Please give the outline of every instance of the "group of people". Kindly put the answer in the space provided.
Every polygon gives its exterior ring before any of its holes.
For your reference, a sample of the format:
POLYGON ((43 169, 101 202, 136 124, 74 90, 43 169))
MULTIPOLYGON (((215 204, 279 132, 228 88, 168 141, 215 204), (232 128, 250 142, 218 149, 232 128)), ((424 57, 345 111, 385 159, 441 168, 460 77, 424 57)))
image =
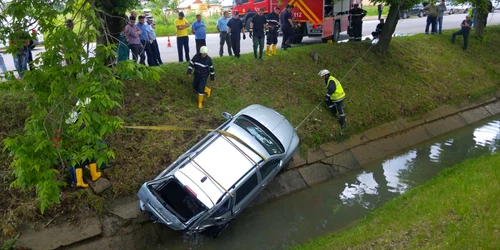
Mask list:
POLYGON ((133 60, 142 64, 145 65, 147 55, 147 62, 149 66, 158 66, 163 64, 160 53, 158 44, 156 38, 156 34, 154 31, 156 28, 153 17, 149 16, 141 15, 137 18, 136 12, 132 10, 128 23, 120 34, 118 48, 118 61, 127 60, 131 51, 133 60))

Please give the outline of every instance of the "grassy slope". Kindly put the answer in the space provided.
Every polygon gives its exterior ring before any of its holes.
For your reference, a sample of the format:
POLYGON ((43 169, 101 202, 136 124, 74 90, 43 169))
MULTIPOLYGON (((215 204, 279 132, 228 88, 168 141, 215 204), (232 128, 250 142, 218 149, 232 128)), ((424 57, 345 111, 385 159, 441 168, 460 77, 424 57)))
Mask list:
POLYGON ((319 238, 293 249, 460 249, 500 249, 500 214, 498 210, 500 206, 500 185, 497 180, 500 179, 500 154, 496 154, 466 161, 452 168, 446 170, 429 182, 410 191, 388 203, 351 227, 344 231, 319 238))
MULTIPOLYGON (((192 128, 214 128, 223 122, 220 112, 227 111, 233 113, 253 103, 259 103, 275 109, 282 114, 296 127, 323 98, 325 93, 324 84, 317 74, 320 69, 327 68, 340 80, 347 94, 345 101, 348 127, 342 137, 337 123, 323 103, 298 130, 303 151, 329 141, 346 139, 351 135, 401 117, 416 117, 443 104, 461 102, 465 100, 477 101, 491 97, 499 90, 500 59, 497 46, 500 42, 500 27, 488 27, 486 31, 487 39, 482 45, 475 39, 471 39, 470 50, 464 53, 459 45, 450 45, 451 30, 440 36, 427 36, 421 35, 394 39, 389 54, 381 55, 373 51, 369 52, 343 80, 345 75, 371 45, 367 44, 326 44, 298 47, 285 51, 278 50, 278 56, 270 58, 266 56, 264 62, 254 60, 252 55, 243 55, 241 59, 225 57, 215 59, 216 81, 208 84, 213 90, 212 97, 206 99, 203 110, 196 109, 196 95, 191 88, 191 79, 186 76, 187 63, 171 63, 163 66, 165 76, 160 82, 152 83, 137 81, 126 81, 123 109, 115 112, 122 116, 127 125, 174 125, 192 128), (316 65, 310 57, 311 50, 319 52, 319 61, 316 65)), ((136 193, 141 184, 157 175, 180 154, 204 136, 206 132, 168 132, 124 130, 108 138, 117 157, 113 162, 114 167, 103 172, 113 183, 113 196, 131 195, 136 193)), ((2 103, 3 113, 19 122, 9 123, 11 119, 0 119, 1 137, 20 131, 20 124, 28 115, 22 111, 28 97, 23 97, 22 90, 13 93, 0 88, 1 99, 10 101, 2 103), (7 114, 17 114, 13 118, 7 114)), ((30 201, 30 209, 23 209, 24 204, 17 195, 7 196, 1 204, 15 204, 10 208, 19 211, 33 211, 30 201)), ((97 204, 93 209, 99 212, 102 208, 102 196, 98 199, 87 193, 79 192, 75 195, 86 197, 82 203, 97 204)), ((71 204, 71 196, 74 192, 68 188, 62 198, 64 204, 71 204)), ((8 170, 8 161, 0 161, 0 171, 8 170)), ((2 153, 2 159, 8 158, 6 153, 2 153)), ((4 187, 9 183, 7 178, 4 187)))
MULTIPOLYGON (((347 97, 345 101, 348 127, 344 135, 340 135, 338 123, 323 103, 298 130, 303 149, 315 147, 325 142, 344 139, 351 135, 401 117, 416 117, 445 103, 459 103, 465 100, 487 99, 499 90, 500 59, 495 51, 500 40, 500 28, 488 27, 488 40, 483 45, 473 38, 469 50, 464 53, 459 45, 451 45, 449 41, 451 30, 440 36, 429 36, 419 35, 394 39, 389 54, 384 56, 370 51, 342 81, 347 97)), ((282 114, 296 127, 323 98, 325 93, 324 84, 317 74, 320 69, 327 68, 340 80, 371 45, 365 44, 327 44, 299 47, 286 51, 278 51, 279 55, 271 58, 266 57, 264 62, 254 60, 252 55, 245 55, 240 59, 226 57, 215 59, 216 81, 208 84, 212 89, 212 98, 206 98, 203 110, 196 109, 196 95, 191 88, 191 79, 185 75, 187 64, 172 63, 164 67, 166 76, 160 83, 125 82, 127 92, 125 98, 125 123, 132 125, 174 125, 191 128, 213 128, 222 123, 221 111, 234 113, 250 104, 259 103, 275 109, 282 114), (314 63, 309 55, 314 49, 320 54, 318 64, 314 63)), ((117 195, 134 193, 143 181, 153 177, 182 152, 206 134, 201 132, 122 131, 111 140, 117 154, 116 167, 108 172, 114 184, 114 190, 117 195)))

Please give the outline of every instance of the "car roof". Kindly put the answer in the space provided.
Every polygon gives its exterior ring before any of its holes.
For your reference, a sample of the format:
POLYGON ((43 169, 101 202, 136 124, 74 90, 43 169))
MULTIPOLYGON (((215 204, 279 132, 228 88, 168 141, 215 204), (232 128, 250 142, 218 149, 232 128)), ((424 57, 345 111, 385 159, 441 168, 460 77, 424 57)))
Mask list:
POLYGON ((260 155, 267 158, 267 154, 263 148, 253 147, 257 144, 251 136, 247 135, 248 133, 234 124, 226 130, 236 136, 246 143, 254 148, 259 153, 259 155, 237 140, 220 134, 210 144, 205 147, 174 174, 174 175, 182 184, 187 186, 196 193, 196 197, 209 209, 215 205, 224 194, 224 193, 230 189, 248 172, 257 164, 254 163, 263 161, 260 155))

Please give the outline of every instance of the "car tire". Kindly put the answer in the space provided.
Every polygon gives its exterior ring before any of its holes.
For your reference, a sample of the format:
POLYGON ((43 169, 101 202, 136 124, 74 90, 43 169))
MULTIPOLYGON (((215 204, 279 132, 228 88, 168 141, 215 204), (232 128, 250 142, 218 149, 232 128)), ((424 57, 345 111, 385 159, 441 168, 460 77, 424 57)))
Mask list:
POLYGON ((334 43, 338 43, 340 39, 340 22, 336 21, 334 25, 334 26, 335 31, 334 29, 333 41, 334 43))
POLYGON ((417 16, 420 18, 423 17, 423 12, 421 11, 419 11, 417 16))

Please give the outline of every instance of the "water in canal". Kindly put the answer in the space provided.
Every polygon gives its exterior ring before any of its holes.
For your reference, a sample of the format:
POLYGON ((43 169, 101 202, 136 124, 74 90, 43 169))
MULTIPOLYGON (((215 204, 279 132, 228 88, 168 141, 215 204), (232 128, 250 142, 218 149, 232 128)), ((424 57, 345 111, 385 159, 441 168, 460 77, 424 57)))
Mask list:
POLYGON ((347 173, 337 178, 271 202, 248 208, 227 227, 217 239, 187 237, 162 227, 161 232, 156 231, 162 241, 160 249, 283 249, 291 246, 342 228, 366 215, 371 211, 386 202, 402 194, 408 190, 433 178, 437 173, 466 159, 498 151, 500 147, 500 115, 491 119, 480 122, 473 126, 467 127, 398 153, 392 156, 366 166, 358 170, 347 173))

